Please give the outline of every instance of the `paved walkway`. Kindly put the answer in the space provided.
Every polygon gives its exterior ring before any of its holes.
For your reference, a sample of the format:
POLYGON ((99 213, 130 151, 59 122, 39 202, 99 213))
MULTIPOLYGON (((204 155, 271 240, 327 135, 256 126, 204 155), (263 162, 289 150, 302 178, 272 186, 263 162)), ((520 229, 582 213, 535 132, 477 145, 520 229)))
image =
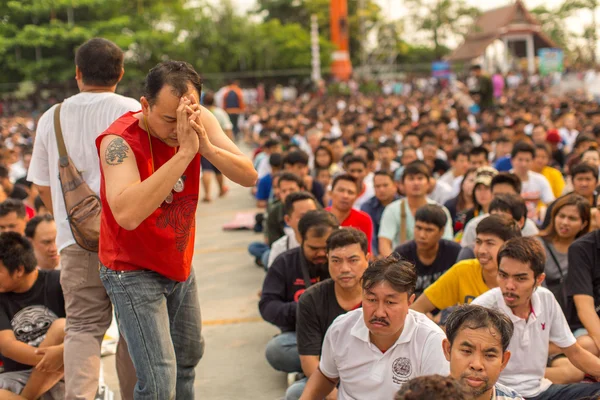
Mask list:
MULTIPOLYGON (((226 197, 208 204, 199 203, 196 222, 197 226, 194 266, 199 288, 203 322, 203 333, 206 343, 206 351, 197 369, 196 386, 196 399, 217 400, 247 399, 258 400, 274 400, 283 398, 286 386, 286 374, 272 370, 264 358, 264 350, 267 342, 279 330, 261 320, 258 310, 258 297, 265 271, 255 266, 247 251, 248 244, 255 240, 262 240, 262 236, 250 231, 225 232, 220 227, 232 219, 237 212, 256 211, 248 189, 230 183, 230 191, 226 197)), ((114 365, 114 357, 104 357, 105 379, 113 391, 118 387, 114 365)), ((121 397, 115 392, 115 400, 121 397)))

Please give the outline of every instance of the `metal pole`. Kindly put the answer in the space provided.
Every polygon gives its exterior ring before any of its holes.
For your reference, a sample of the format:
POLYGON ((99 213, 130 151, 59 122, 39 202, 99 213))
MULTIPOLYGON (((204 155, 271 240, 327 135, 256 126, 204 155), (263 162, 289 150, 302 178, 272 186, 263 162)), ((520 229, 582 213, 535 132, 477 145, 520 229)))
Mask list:
POLYGON ((321 79, 320 51, 319 39, 318 24, 318 18, 316 14, 312 14, 311 17, 311 59, 312 71, 311 75, 313 82, 318 83, 321 79))

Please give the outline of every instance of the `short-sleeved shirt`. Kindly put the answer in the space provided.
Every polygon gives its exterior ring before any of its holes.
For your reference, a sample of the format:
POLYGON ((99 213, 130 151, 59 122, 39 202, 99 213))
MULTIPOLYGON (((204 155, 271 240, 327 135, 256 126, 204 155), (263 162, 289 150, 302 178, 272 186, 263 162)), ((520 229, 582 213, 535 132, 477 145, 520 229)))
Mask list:
POLYGON ((461 249, 460 244, 443 239, 439 240, 439 247, 437 255, 432 264, 428 265, 422 263, 417 254, 417 243, 413 240, 399 246, 394 250, 398 254, 415 265, 416 271, 418 276, 415 291, 417 297, 428 287, 434 282, 445 272, 454 265, 461 249))
POLYGON ((528 181, 522 181, 521 195, 525 201, 528 209, 528 217, 534 219, 539 203, 548 204, 555 200, 555 197, 549 182, 543 175, 532 171, 528 171, 528 181))
POLYGON ((489 308, 493 308, 505 313, 512 320, 514 327, 514 332, 508 348, 511 353, 511 357, 506 367, 501 374, 498 381, 516 391, 526 398, 537 396, 548 388, 552 383, 544 377, 548 357, 549 343, 552 342, 561 348, 566 348, 575 344, 576 340, 570 329, 560 306, 552 293, 547 288, 539 287, 533 292, 531 300, 531 313, 527 321, 513 314, 512 310, 506 305, 500 288, 495 288, 475 299, 472 303, 489 308))
POLYGON ((501 384, 497 383, 494 386, 494 392, 491 400, 524 400, 522 396, 514 390, 511 389, 501 384))
POLYGON ((324 375, 331 379, 339 378, 340 382, 338 393, 338 400, 367 399, 391 399, 404 383, 413 378, 427 375, 438 374, 445 376, 449 374, 449 365, 443 353, 442 344, 445 334, 436 324, 423 314, 410 310, 406 316, 404 327, 400 336, 393 346, 383 353, 371 342, 369 331, 364 321, 362 308, 340 315, 330 327, 325 336, 319 368, 324 375))
MULTIPOLYGON (((373 223, 373 229, 374 235, 372 242, 374 254, 377 254, 378 239, 378 234, 381 220, 385 206, 381 203, 378 198, 374 196, 366 201, 361 207, 361 211, 366 212, 370 216, 373 223)), ((396 195, 395 197, 396 199, 400 196, 396 195)))
MULTIPOLYGON (((117 119, 127 112, 140 110, 141 106, 138 101, 111 92, 101 93, 83 92, 68 98, 64 101, 60 113, 61 128, 68 154, 73 163, 82 174, 83 178, 93 192, 99 195, 101 178, 100 171, 100 164, 95 143, 96 138, 110 126, 117 119)), ((68 220, 59 177, 58 151, 54 128, 54 106, 44 113, 38 123, 32 158, 27 179, 37 185, 51 187, 51 192, 54 218, 57 225, 57 236, 56 243, 59 251, 75 243, 68 220)))
MULTIPOLYGON (((415 220, 410 210, 407 199, 400 199, 393 202, 386 206, 381 219, 380 229, 378 234, 379 238, 384 238, 392 241, 392 249, 399 245, 401 221, 401 214, 400 203, 404 200, 404 204, 406 217, 406 241, 414 239, 414 230, 415 220)), ((449 212, 445 207, 441 206, 448 217, 444 232, 443 239, 452 240, 453 236, 452 218, 449 212)), ((428 198, 426 203, 439 205, 440 204, 428 198)))
MULTIPOLYGON (((12 330, 17 340, 33 347, 37 347, 43 341, 50 326, 55 320, 66 316, 62 289, 60 283, 60 271, 56 270, 50 271, 38 270, 38 277, 35 283, 26 293, 0 293, 0 331, 12 330)), ((6 372, 31 369, 31 366, 21 364, 0 355, 6 372)))
POLYGON ((233 125, 229 116, 223 109, 215 106, 208 107, 208 109, 213 113, 219 124, 224 131, 233 129, 233 125))
POLYGON ((438 309, 443 309, 461 304, 468 304, 476 298, 491 289, 485 283, 482 276, 482 267, 477 259, 471 259, 469 260, 464 260, 454 265, 423 292, 430 302, 438 309))
POLYGON ((338 316, 347 313, 338 303, 335 294, 335 282, 330 278, 312 286, 302 294, 299 300, 296 318, 296 329, 298 353, 301 355, 309 355, 320 356, 323 343, 327 330, 338 316))
POLYGON ((261 178, 258 182, 257 188, 256 199, 264 201, 269 199, 271 194, 272 186, 272 174, 270 173, 261 178))
MULTIPOLYGON (((568 255, 569 272, 565 282, 566 293, 568 297, 567 313, 571 329, 575 330, 583 326, 578 317, 577 311, 573 300, 573 296, 578 295, 587 295, 593 297, 595 309, 600 311, 600 230, 596 230, 583 236, 571 244, 569 248, 568 255)), ((597 311, 599 318, 600 312, 597 311)))
MULTIPOLYGON (((351 227, 355 228, 364 232, 367 237, 369 252, 371 252, 372 241, 373 233, 373 223, 370 216, 366 213, 362 211, 351 209, 349 215, 345 220, 340 222, 340 226, 345 227, 351 227)), ((325 210, 330 211, 332 207, 329 207, 325 210)))

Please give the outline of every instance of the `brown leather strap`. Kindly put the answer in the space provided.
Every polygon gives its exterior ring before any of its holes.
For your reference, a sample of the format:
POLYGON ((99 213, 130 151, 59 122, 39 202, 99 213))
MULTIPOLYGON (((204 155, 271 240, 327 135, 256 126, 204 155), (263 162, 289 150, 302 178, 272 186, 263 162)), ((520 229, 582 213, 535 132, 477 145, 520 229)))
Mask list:
POLYGON ((407 234, 406 230, 406 214, 405 205, 405 201, 404 199, 400 201, 400 227, 399 240, 399 244, 402 244, 406 242, 406 238, 407 234))
POLYGON ((55 109, 54 114, 54 127, 57 144, 59 155, 59 163, 62 167, 68 165, 68 155, 65 144, 62 132, 60 121, 60 111, 63 103, 59 103, 55 109))

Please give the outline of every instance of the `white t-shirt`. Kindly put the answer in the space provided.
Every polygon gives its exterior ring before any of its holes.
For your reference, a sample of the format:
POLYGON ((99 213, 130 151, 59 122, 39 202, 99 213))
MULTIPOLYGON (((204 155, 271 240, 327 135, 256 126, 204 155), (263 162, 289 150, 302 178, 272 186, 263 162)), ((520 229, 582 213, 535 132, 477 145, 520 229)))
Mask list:
POLYGON ((339 316, 328 329, 324 340, 320 363, 320 370, 325 376, 333 379, 340 378, 337 400, 370 399, 392 399, 403 383, 415 377, 437 374, 445 376, 449 374, 449 365, 443 353, 442 342, 446 336, 438 326, 423 314, 409 309, 401 335, 392 347, 383 354, 370 340, 369 331, 363 319, 363 309, 361 308, 339 316))
POLYGON ((505 303, 500 288, 494 288, 475 299, 472 303, 504 312, 512 320, 514 327, 514 332, 508 348, 511 353, 511 357, 506 367, 500 375, 498 382, 516 391, 521 395, 527 398, 537 396, 548 388, 552 383, 544 377, 548 354, 548 347, 550 341, 562 348, 567 348, 575 344, 576 340, 571 331, 562 310, 555 297, 547 288, 538 287, 533 294, 531 300, 532 312, 527 320, 517 317, 505 303))
POLYGON ((536 209, 539 201, 547 205, 554 201, 555 197, 549 182, 544 175, 532 171, 528 171, 528 180, 522 182, 521 196, 525 200, 528 210, 528 218, 534 218, 536 213, 536 209))
POLYGON ((361 206, 367 201, 375 195, 374 184, 373 185, 372 174, 370 180, 368 175, 363 181, 363 191, 359 195, 353 204, 353 208, 357 210, 361 210, 361 206))
MULTIPOLYGON (((111 92, 95 93, 83 92, 64 100, 60 113, 61 127, 68 154, 74 164, 82 174, 85 181, 95 193, 99 195, 100 183, 100 165, 95 140, 97 136, 106 130, 114 121, 127 112, 140 110, 141 106, 138 101, 111 92)), ((28 180, 40 186, 50 186, 51 190, 54 217, 57 225, 57 236, 56 243, 59 251, 75 243, 68 221, 59 179, 58 160, 58 151, 54 128, 54 111, 55 105, 43 114, 38 123, 32 158, 28 173, 28 180)))
POLYGON ((270 252, 269 254, 267 268, 270 268, 272 264, 278 256, 285 252, 296 248, 300 246, 300 244, 297 240, 293 229, 285 227, 286 234, 274 242, 271 246, 270 252), (286 229, 292 230, 290 232, 286 231, 286 229))

